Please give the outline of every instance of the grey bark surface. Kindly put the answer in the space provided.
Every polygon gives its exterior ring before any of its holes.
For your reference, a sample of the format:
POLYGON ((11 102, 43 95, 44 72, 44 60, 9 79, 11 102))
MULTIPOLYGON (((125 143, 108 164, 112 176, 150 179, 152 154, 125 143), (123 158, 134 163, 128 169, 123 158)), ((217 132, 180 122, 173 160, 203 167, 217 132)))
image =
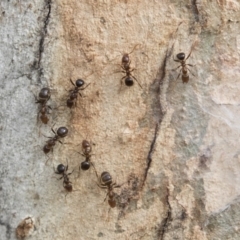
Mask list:
POLYGON ((240 4, 238 0, 194 1, 100 0, 84 0, 39 0, 13 1, 1 0, 0 5, 0 81, 1 87, 0 128, 1 132, 0 205, 0 240, 16 239, 15 229, 26 218, 33 219, 34 228, 26 239, 72 239, 84 239, 203 240, 240 239, 240 149, 239 144, 240 126, 240 4), (79 154, 84 138, 94 143, 92 161, 99 175, 106 170, 121 187, 115 189, 117 205, 111 209, 105 199, 107 191, 97 186, 97 179, 93 169, 78 172, 80 163, 85 159, 79 154), (46 125, 37 120, 38 110, 35 97, 43 86, 52 89, 50 122, 46 125), (57 144, 49 158, 41 151, 48 137, 53 135, 51 127, 67 126, 70 134, 63 140, 64 144, 57 144), (83 78, 89 86, 82 92, 83 96, 78 98, 76 108, 66 109, 67 91, 73 87, 68 79, 74 80, 83 78), (121 81, 123 74, 120 66, 123 53, 131 53, 130 57, 134 75, 143 88, 139 87, 135 80, 133 87, 126 87, 121 81), (53 170, 59 163, 68 164, 70 171, 75 170, 70 176, 74 191, 66 195, 62 182, 57 180, 53 170), (182 83, 181 76, 177 79, 180 69, 174 70, 179 64, 173 60, 180 51, 187 55, 192 51, 188 59, 190 80, 186 85, 182 83))

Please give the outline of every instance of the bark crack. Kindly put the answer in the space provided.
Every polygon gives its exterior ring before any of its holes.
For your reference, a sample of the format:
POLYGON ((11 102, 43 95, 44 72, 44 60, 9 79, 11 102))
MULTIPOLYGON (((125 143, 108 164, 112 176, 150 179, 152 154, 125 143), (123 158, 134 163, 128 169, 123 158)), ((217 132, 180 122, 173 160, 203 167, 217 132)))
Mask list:
POLYGON ((151 143, 150 148, 147 159, 147 165, 145 171, 143 182, 143 186, 145 182, 148 174, 148 171, 151 165, 152 159, 152 155, 154 151, 154 148, 156 141, 159 129, 159 123, 156 124, 156 125, 153 139, 151 143))
POLYGON ((156 78, 157 88, 157 92, 158 100, 157 104, 159 112, 158 119, 158 121, 156 125, 154 134, 153 139, 151 143, 149 152, 147 158, 147 165, 145 169, 144 177, 142 187, 143 187, 146 181, 148 173, 149 170, 152 162, 152 155, 154 151, 154 146, 155 148, 156 141, 160 127, 159 127, 161 123, 166 112, 166 111, 163 110, 162 105, 160 100, 161 88, 162 84, 163 84, 166 73, 166 67, 168 58, 171 56, 173 49, 174 45, 173 43, 172 47, 167 49, 163 62, 159 70, 157 80, 156 78))
POLYGON ((196 22, 199 22, 199 12, 197 4, 197 0, 192 0, 192 8, 195 18, 196 22))
POLYGON ((41 82, 41 78, 43 74, 42 67, 41 68, 42 55, 44 51, 44 46, 45 38, 47 34, 47 30, 51 15, 52 5, 52 0, 45 0, 45 5, 43 11, 44 12, 46 11, 47 13, 43 21, 44 22, 39 43, 38 54, 38 60, 39 61, 35 62, 35 67, 38 71, 38 81, 41 82))
POLYGON ((160 225, 160 227, 158 231, 159 240, 164 240, 164 238, 165 234, 170 222, 171 222, 172 218, 172 209, 169 199, 170 194, 169 193, 169 189, 167 189, 166 202, 167 207, 166 216, 162 221, 160 225))

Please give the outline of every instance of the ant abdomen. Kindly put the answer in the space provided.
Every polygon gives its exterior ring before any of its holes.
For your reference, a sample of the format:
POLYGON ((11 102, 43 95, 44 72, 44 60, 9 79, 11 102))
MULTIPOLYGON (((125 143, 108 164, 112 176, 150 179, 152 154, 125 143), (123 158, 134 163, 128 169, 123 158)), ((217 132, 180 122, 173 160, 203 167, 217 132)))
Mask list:
POLYGON ((59 164, 57 167, 57 171, 59 174, 63 174, 66 169, 64 165, 63 164, 59 164))
POLYGON ((101 177, 101 181, 103 185, 108 185, 112 184, 112 179, 111 175, 107 172, 102 172, 101 177))
POLYGON ((67 136, 68 132, 68 129, 65 127, 60 127, 59 129, 58 127, 57 134, 58 136, 62 138, 66 136, 67 136))
POLYGON ((127 77, 126 79, 125 77, 125 84, 128 86, 133 86, 134 83, 132 78, 131 77, 127 77))
POLYGON ((91 162, 85 161, 81 163, 81 169, 85 171, 89 169, 90 167, 90 163, 91 162))
POLYGON ((184 60, 185 58, 185 53, 181 52, 182 53, 179 53, 175 56, 180 60, 184 60))

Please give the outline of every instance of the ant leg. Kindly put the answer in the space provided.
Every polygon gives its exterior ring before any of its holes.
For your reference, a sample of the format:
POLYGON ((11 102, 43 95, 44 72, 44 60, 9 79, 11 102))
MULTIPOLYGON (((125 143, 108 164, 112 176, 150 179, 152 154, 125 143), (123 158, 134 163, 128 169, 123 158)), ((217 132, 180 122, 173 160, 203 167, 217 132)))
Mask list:
POLYGON ((77 178, 81 177, 80 176, 80 167, 82 166, 79 166, 79 169, 77 178))
POLYGON ((190 73, 194 76, 195 76, 189 68, 187 68, 190 73))
POLYGON ((186 61, 190 56, 192 52, 193 48, 193 47, 192 45, 191 50, 189 54, 185 60, 186 61))
MULTIPOLYGON (((47 138, 51 138, 50 139, 53 137, 49 137, 45 135, 42 133, 41 134, 41 135, 47 138)), ((46 140, 46 142, 47 142, 47 141, 46 140)))
POLYGON ((78 153, 84 157, 87 157, 85 155, 79 152, 76 153, 78 153))
POLYGON ((181 62, 181 60, 177 59, 176 60, 173 56, 173 60, 176 62, 181 62))
POLYGON ((120 81, 121 83, 121 84, 119 92, 121 91, 123 83, 123 79, 127 77, 125 76, 123 77, 122 77, 120 81))
POLYGON ((68 193, 68 191, 65 195, 65 203, 67 203, 66 196, 67 198, 68 193))
MULTIPOLYGON (((124 75, 121 79, 121 84, 122 82, 122 80, 127 77, 125 76, 124 75)), ((125 73, 125 72, 124 71, 124 73, 125 73)))
POLYGON ((114 72, 109 75, 113 75, 112 74, 123 72, 121 71, 117 70, 119 71, 114 71, 114 72))
POLYGON ((109 191, 106 195, 106 196, 103 202, 105 202, 109 194, 109 191))
POLYGON ((33 95, 35 99, 35 103, 39 103, 39 101, 36 95, 33 93, 33 95))
POLYGON ((66 173, 68 170, 68 159, 66 159, 67 161, 67 163, 65 171, 66 173))
MULTIPOLYGON (((40 124, 38 132, 39 138, 41 134, 40 129, 42 125, 42 122, 40 122, 40 124)), ((38 124, 39 122, 39 113, 41 112, 38 112, 37 121, 38 124)))
POLYGON ((76 86, 73 82, 71 78, 70 77, 70 81, 75 88, 76 86))
POLYGON ((56 170, 53 164, 53 169, 56 174, 58 174, 60 173, 56 172, 56 170))
POLYGON ((56 123, 55 122, 51 129, 54 134, 57 135, 53 128, 54 128, 54 127, 56 123))
POLYGON ((127 53, 130 55, 135 49, 138 45, 142 45, 140 44, 136 44, 130 53, 127 53))
MULTIPOLYGON (((63 174, 61 173, 57 172, 54 167, 54 173, 57 174, 63 174)), ((59 179, 57 180, 60 180, 62 179, 62 177, 59 179)))
POLYGON ((112 182, 112 187, 115 188, 120 188, 124 183, 125 185, 125 182, 120 185, 116 184, 116 182, 114 182, 113 184, 112 182))
MULTIPOLYGON (((99 177, 97 172, 94 166, 95 165, 92 165, 96 175, 97 179, 98 181, 99 179, 99 177)), ((98 183, 96 184, 100 187, 98 184, 98 183)))
POLYGON ((196 64, 195 65, 189 64, 185 64, 192 67, 194 67, 196 64))
POLYGON ((48 156, 47 155, 47 160, 46 159, 45 165, 47 165, 48 160, 49 162, 50 157, 48 156))
POLYGON ((177 68, 171 69, 169 70, 171 71, 175 71, 179 68, 183 66, 181 65, 180 64, 177 68))
POLYGON ((85 85, 85 87, 80 89, 81 90, 83 90, 87 88, 91 83, 89 83, 89 85, 88 83, 86 87, 85 85))
MULTIPOLYGON (((74 171, 74 168, 72 172, 67 174, 67 175, 71 175, 74 171)), ((70 183, 71 183, 71 182, 70 181, 70 183)))
POLYGON ((109 187, 101 185, 100 186, 97 182, 97 185, 99 188, 106 189, 109 187))
POLYGON ((179 74, 176 80, 177 81, 182 71, 181 69, 179 73, 179 74))
POLYGON ((97 173, 96 169, 93 163, 90 161, 90 163, 92 166, 95 172, 96 173, 97 173))
POLYGON ((136 81, 141 88, 143 89, 141 85, 136 78, 137 77, 135 77, 132 75, 131 75, 136 81))
POLYGON ((197 43, 196 39, 195 42, 192 44, 191 49, 189 54, 185 60, 187 60, 190 56, 194 48, 197 43))

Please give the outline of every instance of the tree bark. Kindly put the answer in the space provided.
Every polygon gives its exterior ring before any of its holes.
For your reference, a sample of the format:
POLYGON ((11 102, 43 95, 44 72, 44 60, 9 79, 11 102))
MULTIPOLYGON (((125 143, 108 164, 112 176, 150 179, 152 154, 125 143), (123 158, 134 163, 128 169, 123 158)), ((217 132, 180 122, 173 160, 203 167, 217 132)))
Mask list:
POLYGON ((236 0, 207 1, 179 0, 164 1, 92 0, 44 0, 8 1, 2 0, 0 4, 0 27, 1 113, 0 224, 0 239, 16 239, 16 228, 19 238, 71 240, 86 239, 200 240, 239 239, 240 205, 239 194, 240 168, 239 129, 240 79, 240 3, 236 0), (51 89, 51 97, 47 104, 51 106, 48 125, 41 123, 35 97, 44 86, 51 89), (114 188, 116 207, 112 209, 108 202, 107 190, 99 188, 94 166, 99 177, 103 171, 109 172, 119 188, 114 188), (57 142, 50 154, 44 154, 43 147, 56 130, 62 126, 68 127, 69 134, 62 140, 63 144, 57 142), (86 87, 81 93, 72 109, 65 107, 72 86, 70 79, 74 82, 78 79, 84 79, 86 87), (78 169, 83 160, 81 144, 84 139, 92 143, 91 162, 95 165, 86 171, 78 169), (134 85, 130 87, 126 86, 121 60, 124 53, 129 53, 134 85), (63 186, 63 179, 58 181, 61 176, 54 173, 60 163, 68 166, 69 178, 73 186, 73 192, 67 193, 63 186), (184 52, 189 76, 188 84, 182 82, 182 68, 175 54, 184 52), (26 220, 29 225, 24 228, 26 220))

